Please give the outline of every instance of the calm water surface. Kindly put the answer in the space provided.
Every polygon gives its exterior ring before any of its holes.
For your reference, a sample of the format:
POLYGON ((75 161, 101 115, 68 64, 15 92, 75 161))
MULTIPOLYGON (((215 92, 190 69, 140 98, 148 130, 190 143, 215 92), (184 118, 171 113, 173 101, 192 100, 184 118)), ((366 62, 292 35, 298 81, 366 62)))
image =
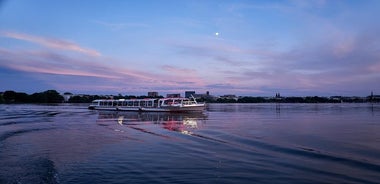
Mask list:
POLYGON ((63 105, 0 105, 0 183, 380 183, 380 104, 209 104, 206 113, 180 114, 92 111, 83 105, 63 105))

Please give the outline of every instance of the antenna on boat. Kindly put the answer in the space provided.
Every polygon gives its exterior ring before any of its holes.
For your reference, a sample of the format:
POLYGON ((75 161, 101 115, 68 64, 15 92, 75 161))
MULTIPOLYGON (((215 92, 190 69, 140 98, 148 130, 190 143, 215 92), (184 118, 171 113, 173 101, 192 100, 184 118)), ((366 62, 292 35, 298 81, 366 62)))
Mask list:
POLYGON ((195 102, 196 102, 196 98, 191 94, 191 99, 192 97, 195 102))

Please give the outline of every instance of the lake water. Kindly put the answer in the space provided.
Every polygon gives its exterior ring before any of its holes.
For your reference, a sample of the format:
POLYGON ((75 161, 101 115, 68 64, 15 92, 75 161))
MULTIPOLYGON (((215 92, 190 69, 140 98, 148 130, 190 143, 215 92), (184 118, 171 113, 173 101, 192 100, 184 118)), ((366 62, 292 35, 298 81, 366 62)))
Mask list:
POLYGON ((380 104, 208 104, 208 110, 203 113, 181 114, 96 111, 88 110, 86 105, 59 104, 61 105, 0 105, 0 183, 380 183, 380 104))

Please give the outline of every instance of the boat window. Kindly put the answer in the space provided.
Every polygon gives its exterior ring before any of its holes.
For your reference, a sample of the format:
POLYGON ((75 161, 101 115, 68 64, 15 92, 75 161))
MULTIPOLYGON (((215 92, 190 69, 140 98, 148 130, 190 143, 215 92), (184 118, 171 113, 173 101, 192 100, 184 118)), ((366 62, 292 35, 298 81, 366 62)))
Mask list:
POLYGON ((139 106, 139 101, 134 101, 133 106, 139 106))
POLYGON ((173 101, 171 100, 165 100, 164 103, 165 105, 169 105, 173 103, 173 101))
POLYGON ((195 102, 194 101, 186 100, 184 101, 183 102, 184 105, 188 105, 195 104, 195 102))
POLYGON ((133 106, 133 102, 132 101, 128 101, 128 106, 133 106))
POLYGON ((152 107, 153 103, 152 101, 148 101, 148 107, 152 107))
MULTIPOLYGON (((154 107, 158 107, 160 102, 161 103, 161 101, 158 100, 154 100, 154 107)), ((162 105, 160 104, 160 105, 162 105)))
POLYGON ((127 102, 125 100, 122 105, 123 106, 127 106, 127 102))
POLYGON ((140 106, 144 107, 146 105, 145 101, 140 101, 140 106))
POLYGON ((118 101, 118 106, 122 106, 122 101, 118 101))

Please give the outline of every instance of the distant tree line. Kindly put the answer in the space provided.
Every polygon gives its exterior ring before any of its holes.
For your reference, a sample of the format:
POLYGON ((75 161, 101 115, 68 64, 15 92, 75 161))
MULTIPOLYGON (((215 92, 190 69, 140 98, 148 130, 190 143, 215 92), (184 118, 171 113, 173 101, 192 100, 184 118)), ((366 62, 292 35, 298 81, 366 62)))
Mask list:
MULTIPOLYGON (((301 97, 282 97, 278 94, 274 97, 254 97, 246 96, 248 97, 230 98, 210 98, 212 97, 196 99, 201 102, 216 103, 339 103, 343 102, 348 103, 360 103, 369 102, 380 103, 380 96, 371 94, 370 96, 364 97, 344 97, 340 96, 326 97, 313 96, 301 97)), ((60 103, 64 102, 64 97, 55 90, 47 90, 47 91, 36 93, 30 95, 22 92, 6 91, 2 93, 0 91, 0 103, 60 103)), ((124 95, 119 94, 117 95, 73 95, 65 102, 72 103, 90 103, 96 99, 136 99, 153 98, 148 96, 144 96, 124 95)), ((165 98, 162 96, 156 96, 154 98, 165 98)))
POLYGON ((343 102, 348 103, 363 103, 370 102, 379 103, 380 101, 380 97, 375 97, 371 96, 365 97, 326 97, 312 96, 309 96, 305 97, 277 97, 273 98, 263 97, 242 97, 235 99, 222 98, 212 99, 211 98, 205 99, 203 98, 198 101, 202 101, 210 103, 339 103, 343 102))
POLYGON ((71 97, 68 101, 68 103, 89 103, 96 99, 101 99, 101 97, 97 95, 75 95, 71 97))
MULTIPOLYGON (((8 90, 4 92, 0 92, 0 103, 60 103, 65 102, 63 96, 59 94, 56 90, 48 90, 43 92, 35 93, 34 93, 30 95, 26 93, 8 90)), ((140 96, 128 95, 124 96, 120 94, 115 96, 111 95, 73 95, 68 99, 67 103, 90 103, 94 100, 99 99, 138 99, 151 98, 153 97, 145 96, 140 96)), ((165 98, 162 96, 157 96, 153 98, 165 98)), ((72 93, 67 93, 70 94, 72 93)))
POLYGON ((339 103, 342 101, 331 99, 332 98, 314 96, 312 97, 278 97, 274 98, 254 97, 243 97, 238 99, 237 102, 240 103, 339 103))
POLYGON ((3 92, 0 96, 0 103, 59 103, 63 102, 64 98, 55 90, 49 90, 42 92, 38 93, 34 93, 30 95, 27 94, 22 92, 8 91, 3 92))

